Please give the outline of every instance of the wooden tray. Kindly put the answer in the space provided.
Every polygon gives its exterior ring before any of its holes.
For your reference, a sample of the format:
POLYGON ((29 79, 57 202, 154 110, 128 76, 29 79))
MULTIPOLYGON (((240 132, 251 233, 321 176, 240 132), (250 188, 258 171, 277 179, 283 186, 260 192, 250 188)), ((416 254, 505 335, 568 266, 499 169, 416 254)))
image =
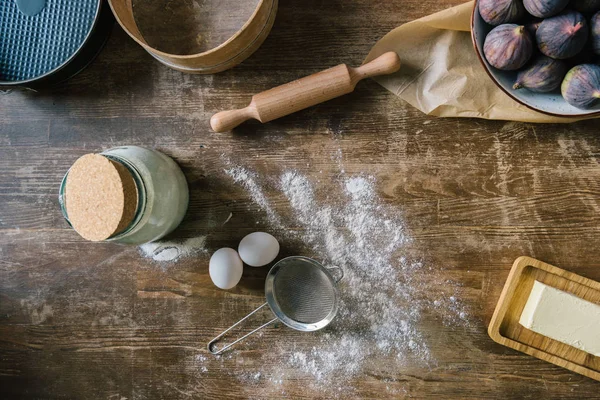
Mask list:
POLYGON ((519 324, 519 320, 535 280, 577 296, 594 303, 600 303, 600 283, 553 266, 529 257, 519 257, 514 263, 502 292, 488 328, 488 333, 493 340, 498 343, 594 379, 600 381, 600 358, 578 349, 527 329, 519 324))

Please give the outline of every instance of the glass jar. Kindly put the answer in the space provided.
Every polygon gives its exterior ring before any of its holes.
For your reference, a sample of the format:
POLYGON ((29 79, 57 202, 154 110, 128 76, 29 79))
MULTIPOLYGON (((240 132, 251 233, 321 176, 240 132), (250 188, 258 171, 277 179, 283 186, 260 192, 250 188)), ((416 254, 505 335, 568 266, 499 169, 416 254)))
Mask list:
MULTIPOLYGON (((123 146, 107 150, 99 154, 126 167, 131 174, 136 185, 138 198, 136 211, 132 221, 126 228, 110 237, 104 241, 128 244, 141 244, 157 240, 172 232, 181 222, 187 210, 189 199, 188 186, 184 175, 178 165, 169 157, 157 151, 136 146, 123 146)), ((69 171, 62 180, 59 195, 59 200, 64 218, 70 223, 66 206, 65 187, 69 171)))

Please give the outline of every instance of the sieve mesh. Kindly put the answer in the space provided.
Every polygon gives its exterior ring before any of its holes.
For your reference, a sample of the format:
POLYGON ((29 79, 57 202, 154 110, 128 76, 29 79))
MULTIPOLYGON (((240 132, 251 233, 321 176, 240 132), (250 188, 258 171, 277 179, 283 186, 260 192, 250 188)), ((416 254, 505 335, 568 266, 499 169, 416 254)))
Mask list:
POLYGON ((323 271, 317 266, 307 263, 298 264, 290 263, 279 270, 275 276, 273 284, 273 296, 282 313, 296 322, 312 324, 319 322, 325 319, 335 307, 336 294, 333 283, 323 271))

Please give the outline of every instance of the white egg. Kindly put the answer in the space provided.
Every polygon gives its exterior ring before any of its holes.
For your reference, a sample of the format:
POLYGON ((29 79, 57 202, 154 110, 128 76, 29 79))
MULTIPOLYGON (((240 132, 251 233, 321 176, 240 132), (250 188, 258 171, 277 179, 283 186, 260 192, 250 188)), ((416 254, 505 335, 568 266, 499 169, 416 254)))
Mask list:
POLYGON ((222 248, 214 252, 209 261, 209 274, 214 284, 221 289, 230 289, 236 286, 239 282, 242 276, 243 268, 243 264, 238 254, 234 249, 228 248, 222 248))
POLYGON ((278 241, 270 234, 263 232, 254 232, 244 237, 241 241, 238 248, 239 256, 247 265, 255 267, 260 267, 270 263, 277 257, 280 247, 278 241))

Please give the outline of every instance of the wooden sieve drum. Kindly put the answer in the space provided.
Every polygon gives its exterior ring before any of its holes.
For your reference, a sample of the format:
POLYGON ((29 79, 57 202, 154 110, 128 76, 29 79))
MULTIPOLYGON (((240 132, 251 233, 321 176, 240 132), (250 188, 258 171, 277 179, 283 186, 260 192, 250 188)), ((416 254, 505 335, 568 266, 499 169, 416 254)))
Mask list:
POLYGON ((185 1, 175 2, 164 0, 108 0, 117 21, 128 34, 157 60, 174 69, 187 73, 208 74, 226 70, 242 62, 258 49, 268 35, 273 25, 277 10, 278 0, 223 0, 185 1))

